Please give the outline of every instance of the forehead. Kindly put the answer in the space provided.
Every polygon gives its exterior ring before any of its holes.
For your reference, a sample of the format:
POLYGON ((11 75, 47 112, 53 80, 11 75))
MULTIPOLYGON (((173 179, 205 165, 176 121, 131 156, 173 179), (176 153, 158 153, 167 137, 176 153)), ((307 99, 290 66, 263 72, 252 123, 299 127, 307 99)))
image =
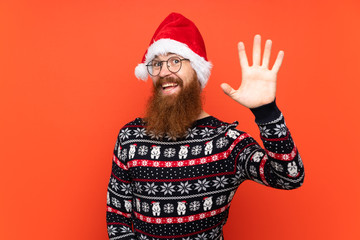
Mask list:
POLYGON ((162 60, 170 58, 168 57, 172 57, 176 56, 174 57, 180 57, 181 59, 181 56, 177 54, 173 53, 165 53, 167 54, 163 54, 155 55, 154 60, 162 60))

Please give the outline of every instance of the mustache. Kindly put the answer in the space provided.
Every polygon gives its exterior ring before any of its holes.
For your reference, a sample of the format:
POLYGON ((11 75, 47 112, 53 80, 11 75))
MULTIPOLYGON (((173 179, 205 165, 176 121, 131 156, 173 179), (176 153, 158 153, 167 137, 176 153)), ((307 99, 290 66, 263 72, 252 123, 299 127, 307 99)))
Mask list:
POLYGON ((162 77, 164 78, 160 78, 156 83, 155 86, 158 90, 158 88, 162 88, 162 85, 166 83, 174 83, 178 84, 181 87, 183 87, 183 80, 179 78, 169 77, 162 77))

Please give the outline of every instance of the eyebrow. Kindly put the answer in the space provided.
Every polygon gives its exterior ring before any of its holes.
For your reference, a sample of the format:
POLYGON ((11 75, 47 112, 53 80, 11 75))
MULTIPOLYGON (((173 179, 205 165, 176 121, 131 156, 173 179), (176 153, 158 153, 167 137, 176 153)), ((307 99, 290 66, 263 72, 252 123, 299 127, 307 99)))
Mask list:
MULTIPOLYGON (((169 57, 174 56, 180 56, 178 54, 174 53, 169 53, 165 56, 169 57)), ((158 57, 158 55, 155 55, 153 59, 159 58, 158 57)))

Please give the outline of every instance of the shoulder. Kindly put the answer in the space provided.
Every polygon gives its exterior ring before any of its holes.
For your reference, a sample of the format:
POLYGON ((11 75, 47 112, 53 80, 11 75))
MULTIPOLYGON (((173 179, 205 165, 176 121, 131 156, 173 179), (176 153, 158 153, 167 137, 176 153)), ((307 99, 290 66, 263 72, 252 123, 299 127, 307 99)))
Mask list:
POLYGON ((232 139, 236 139, 239 135, 243 134, 244 132, 237 129, 235 128, 239 125, 238 124, 237 120, 231 123, 223 121, 213 116, 209 116, 198 120, 197 120, 195 124, 193 129, 191 129, 190 133, 194 133, 195 136, 195 132, 196 130, 198 134, 198 138, 206 139, 210 138, 214 138, 225 137, 232 139))
POLYGON ((135 119, 127 123, 121 127, 119 131, 118 136, 119 141, 123 142, 123 141, 131 139, 132 137, 140 134, 141 135, 145 135, 145 126, 144 122, 142 118, 135 118, 135 119))

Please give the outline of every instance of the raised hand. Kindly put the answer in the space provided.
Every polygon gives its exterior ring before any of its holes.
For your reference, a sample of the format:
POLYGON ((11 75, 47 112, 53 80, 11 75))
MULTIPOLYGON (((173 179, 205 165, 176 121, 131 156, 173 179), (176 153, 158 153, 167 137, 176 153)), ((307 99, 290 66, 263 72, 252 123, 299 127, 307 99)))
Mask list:
POLYGON ((239 103, 248 108, 254 108, 271 102, 275 99, 276 91, 277 74, 280 68, 284 55, 284 51, 279 51, 272 69, 269 69, 269 65, 271 49, 272 44, 271 40, 266 40, 265 47, 261 65, 260 66, 261 54, 261 39, 260 35, 255 35, 253 49, 253 65, 249 66, 243 42, 239 42, 238 47, 240 62, 242 73, 242 81, 240 87, 236 90, 226 83, 222 83, 221 87, 226 94, 239 103))

